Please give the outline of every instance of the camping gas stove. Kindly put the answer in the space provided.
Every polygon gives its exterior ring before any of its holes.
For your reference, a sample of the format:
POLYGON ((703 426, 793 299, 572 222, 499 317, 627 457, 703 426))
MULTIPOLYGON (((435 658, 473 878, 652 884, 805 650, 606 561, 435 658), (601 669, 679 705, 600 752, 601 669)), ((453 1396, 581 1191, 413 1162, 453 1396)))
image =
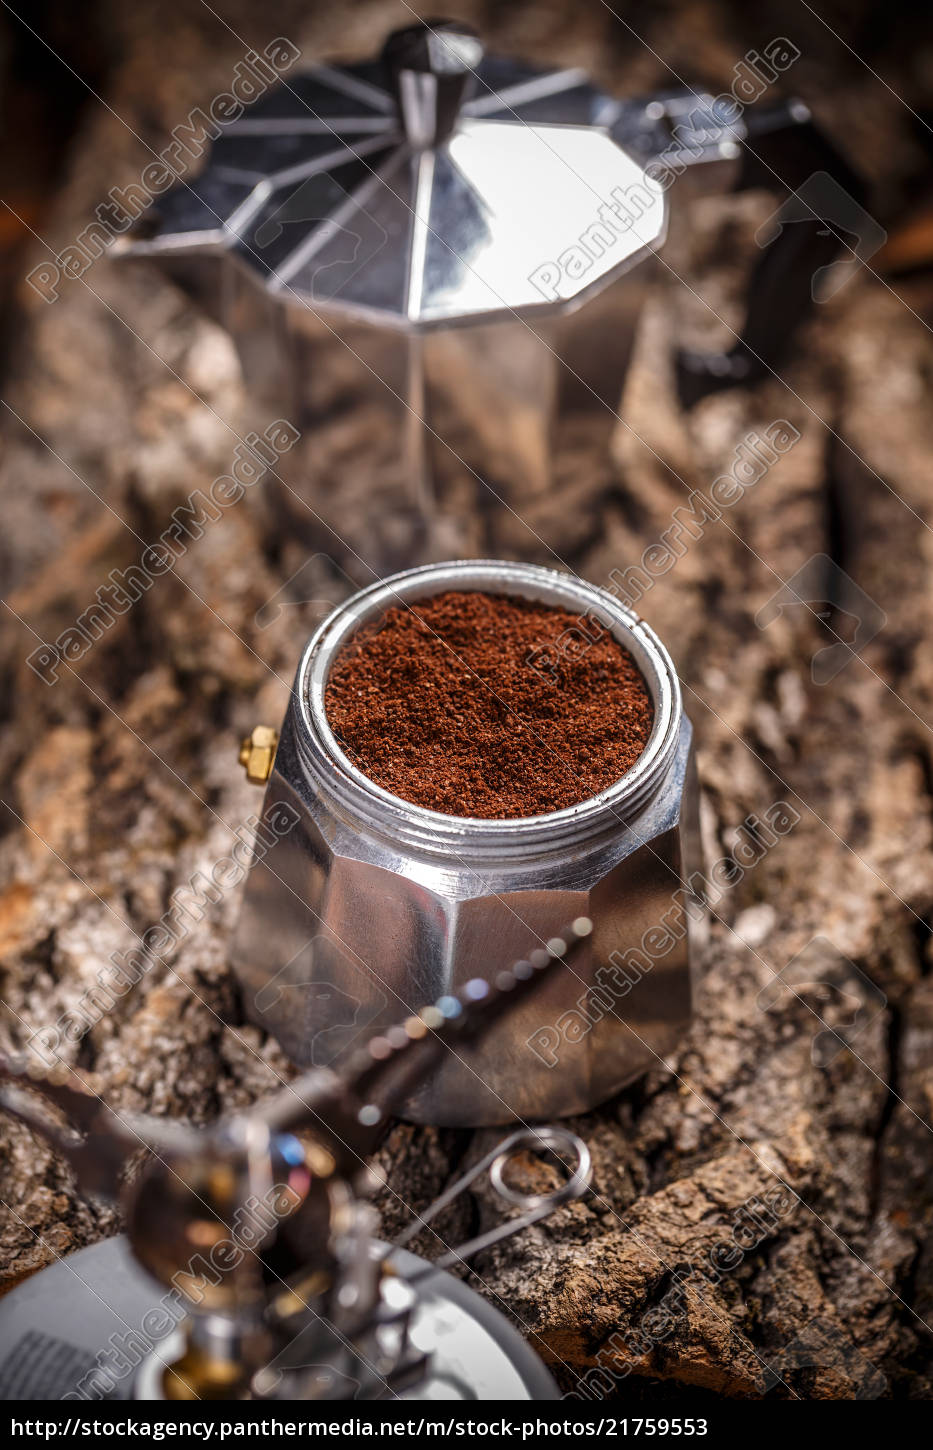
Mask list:
POLYGON ((194 1399, 551 1398, 554 1391, 548 1374, 506 1322, 446 1271, 585 1193, 590 1177, 590 1157, 582 1140, 562 1127, 521 1127, 453 1181, 392 1248, 376 1239, 376 1212, 364 1196, 374 1179, 366 1161, 385 1127, 389 1110, 437 1056, 467 1048, 533 984, 573 958, 592 928, 582 917, 489 983, 477 978, 368 1042, 341 1076, 317 1067, 286 1086, 269 1101, 202 1130, 115 1110, 87 1092, 74 1072, 67 1081, 34 1080, 20 1064, 2 1067, 1 1105, 51 1141, 71 1164, 83 1189, 123 1201, 127 1238, 99 1244, 48 1269, 7 1296, 0 1311, 0 1381, 8 1398, 139 1398, 194 1399), (518 1212, 480 1233, 426 1264, 403 1247, 484 1174, 499 1198, 518 1212), (508 1165, 522 1152, 549 1152, 563 1163, 567 1178, 553 1191, 526 1195, 508 1183, 508 1165), (124 1169, 142 1147, 149 1155, 130 1185, 124 1169))

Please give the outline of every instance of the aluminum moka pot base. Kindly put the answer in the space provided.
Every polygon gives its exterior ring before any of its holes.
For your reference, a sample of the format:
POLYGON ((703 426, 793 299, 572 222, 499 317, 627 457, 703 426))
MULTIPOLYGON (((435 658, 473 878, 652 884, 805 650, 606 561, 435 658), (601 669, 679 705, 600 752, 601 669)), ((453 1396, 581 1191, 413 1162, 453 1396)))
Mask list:
POLYGON ((446 1126, 474 1126, 576 1114, 603 1102, 673 1049, 691 1018, 690 918, 681 884, 699 867, 696 788, 691 735, 671 658, 651 629, 612 595, 570 575, 537 566, 497 561, 464 561, 408 570, 361 591, 334 611, 313 636, 302 657, 268 787, 264 812, 283 810, 296 824, 253 861, 231 954, 250 1018, 273 1034, 301 1065, 334 1065, 366 1034, 531 951, 577 916, 594 921, 592 939, 571 969, 558 972, 468 1052, 446 1055, 440 1067, 403 1105, 402 1117, 446 1126), (325 718, 324 693, 331 662, 354 632, 389 607, 453 589, 506 594, 553 604, 599 620, 632 653, 652 694, 656 719, 647 746, 631 771, 601 794, 563 811, 510 821, 452 817, 405 802, 371 782, 344 755, 325 718))

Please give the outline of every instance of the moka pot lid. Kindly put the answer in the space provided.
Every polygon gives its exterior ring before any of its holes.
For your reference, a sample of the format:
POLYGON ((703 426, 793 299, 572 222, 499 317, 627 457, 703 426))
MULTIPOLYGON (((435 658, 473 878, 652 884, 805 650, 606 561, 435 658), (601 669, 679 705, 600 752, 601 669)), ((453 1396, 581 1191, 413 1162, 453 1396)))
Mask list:
POLYGON ((460 23, 430 22, 393 33, 375 61, 317 68, 281 82, 221 129, 199 178, 179 181, 159 198, 123 251, 167 259, 192 252, 230 259, 282 303, 410 332, 512 317, 526 320, 575 307, 639 261, 664 240, 666 197, 638 160, 609 134, 624 104, 597 90, 579 69, 550 70, 485 54, 478 38, 460 23))

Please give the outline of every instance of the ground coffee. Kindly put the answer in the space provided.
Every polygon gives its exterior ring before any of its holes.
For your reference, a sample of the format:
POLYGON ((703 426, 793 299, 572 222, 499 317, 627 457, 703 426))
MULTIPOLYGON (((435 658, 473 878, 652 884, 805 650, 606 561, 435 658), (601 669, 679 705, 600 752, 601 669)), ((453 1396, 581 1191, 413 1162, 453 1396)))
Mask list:
POLYGON ((570 656, 562 650, 556 679, 541 674, 528 663, 529 654, 570 628, 580 629, 575 613, 519 598, 453 591, 388 610, 378 623, 362 627, 332 665, 325 701, 328 722, 352 762, 379 785, 405 800, 451 815, 506 819, 554 811, 582 801, 612 784, 634 764, 649 738, 654 710, 645 682, 629 653, 607 633, 570 656))

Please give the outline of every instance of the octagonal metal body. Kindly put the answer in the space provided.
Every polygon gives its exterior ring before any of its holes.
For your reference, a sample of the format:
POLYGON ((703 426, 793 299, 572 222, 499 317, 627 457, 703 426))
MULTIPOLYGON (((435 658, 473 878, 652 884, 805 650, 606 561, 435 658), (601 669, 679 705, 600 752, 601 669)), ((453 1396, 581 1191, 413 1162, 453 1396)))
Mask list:
POLYGON ((683 886, 699 865, 691 726, 683 714, 674 665, 652 631, 609 593, 554 570, 492 561, 469 561, 410 570, 363 591, 334 612, 312 638, 302 659, 268 789, 266 809, 284 808, 293 825, 251 866, 232 956, 250 1018, 273 1033, 300 1064, 336 1065, 364 1036, 479 976, 490 977, 555 934, 570 918, 589 915, 595 926, 587 953, 548 980, 470 1052, 447 1052, 435 1074, 411 1094, 403 1115, 415 1120, 462 1127, 573 1114, 599 1104, 674 1048, 689 1020, 691 1007, 690 928, 701 909, 683 886), (632 771, 600 795, 550 815, 496 821, 448 816, 406 803, 370 782, 345 756, 327 724, 323 703, 329 665, 352 632, 388 607, 454 588, 508 594, 571 608, 607 627, 634 656, 652 693, 656 718, 649 742, 632 771))
MULTIPOLYGON (((549 69, 491 55, 463 27, 432 22, 392 35, 380 56, 361 64, 316 67, 272 89, 217 131, 205 169, 163 193, 119 252, 156 261, 228 330, 237 345, 250 395, 263 414, 286 415, 305 434, 352 392, 355 402, 375 404, 391 421, 395 462, 422 507, 471 474, 516 504, 560 478, 564 437, 582 409, 608 442, 616 414, 653 253, 664 242, 668 207, 663 189, 652 181, 624 104, 603 92, 576 68, 549 69), (613 137, 619 123, 626 131, 626 146, 613 137)), ((308 464, 298 453, 288 461, 283 502, 301 526, 308 464)))

